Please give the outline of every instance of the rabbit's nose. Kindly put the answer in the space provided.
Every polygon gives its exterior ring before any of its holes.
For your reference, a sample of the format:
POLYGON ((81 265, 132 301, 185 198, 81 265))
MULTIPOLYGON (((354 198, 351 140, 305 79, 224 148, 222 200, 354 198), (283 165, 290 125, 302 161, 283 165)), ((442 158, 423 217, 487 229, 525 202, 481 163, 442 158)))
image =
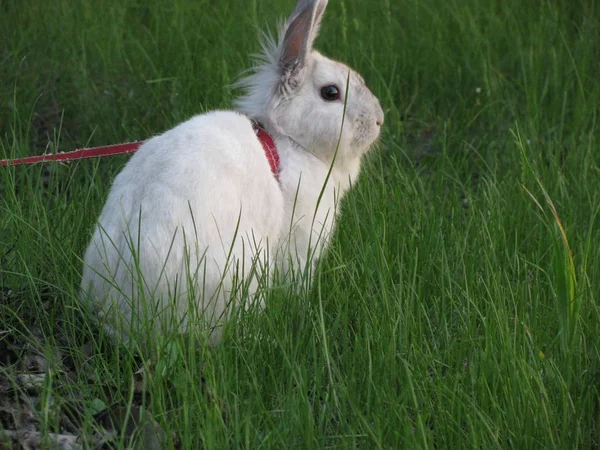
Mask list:
POLYGON ((377 119, 376 124, 378 125, 376 126, 381 126, 383 124, 384 120, 382 117, 381 119, 377 119))

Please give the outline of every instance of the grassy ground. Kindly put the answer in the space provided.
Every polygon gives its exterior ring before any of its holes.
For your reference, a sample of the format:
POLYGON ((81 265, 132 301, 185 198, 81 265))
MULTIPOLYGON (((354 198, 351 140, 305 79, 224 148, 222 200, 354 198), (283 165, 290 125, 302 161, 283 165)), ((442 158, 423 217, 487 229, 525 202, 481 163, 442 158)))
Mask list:
MULTIPOLYGON (((599 290, 600 268, 599 112, 600 98, 600 7, 594 1, 452 0, 394 0, 371 2, 331 0, 317 48, 361 71, 387 112, 381 148, 370 155, 359 183, 347 199, 334 243, 309 294, 273 291, 263 316, 240 317, 214 352, 190 338, 156 350, 144 376, 145 405, 174 446, 214 448, 590 448, 599 446, 600 329, 599 290), (258 330, 265 340, 246 339, 258 330)), ((158 1, 0 0, 0 158, 146 138, 204 110, 227 107, 235 94, 228 86, 249 63, 248 54, 258 49, 256 27, 271 26, 293 8, 293 1, 191 0, 158 1)), ((60 412, 76 402, 84 440, 99 426, 92 416, 108 405, 134 405, 139 360, 124 349, 110 349, 75 301, 83 251, 111 182, 126 157, 59 165, 0 169, 0 380, 11 380, 0 396, 27 396, 20 380, 23 354, 42 354, 45 360, 32 411, 44 437, 64 431, 60 412)))

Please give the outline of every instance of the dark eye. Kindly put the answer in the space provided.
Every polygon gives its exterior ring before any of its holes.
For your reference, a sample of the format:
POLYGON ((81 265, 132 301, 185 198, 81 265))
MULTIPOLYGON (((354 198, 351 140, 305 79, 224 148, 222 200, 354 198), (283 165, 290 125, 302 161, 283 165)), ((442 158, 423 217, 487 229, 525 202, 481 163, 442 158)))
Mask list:
POLYGON ((324 100, 329 101, 334 101, 339 99, 340 95, 338 88, 334 85, 329 85, 321 88, 321 95, 324 100))

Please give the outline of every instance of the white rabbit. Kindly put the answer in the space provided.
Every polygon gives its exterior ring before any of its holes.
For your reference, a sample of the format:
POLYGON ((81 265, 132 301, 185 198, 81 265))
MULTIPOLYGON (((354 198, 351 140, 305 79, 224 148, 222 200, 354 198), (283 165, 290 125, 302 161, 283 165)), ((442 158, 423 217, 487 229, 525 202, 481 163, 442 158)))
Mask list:
POLYGON ((246 91, 236 104, 237 111, 218 111, 199 115, 144 143, 115 179, 84 258, 82 293, 109 325, 113 333, 124 337, 137 330, 144 335, 158 330, 184 332, 193 324, 204 322, 210 329, 211 343, 220 341, 219 325, 230 315, 230 301, 240 296, 236 289, 247 289, 246 297, 256 297, 264 277, 275 267, 285 273, 309 270, 324 248, 333 229, 338 202, 359 174, 361 158, 378 137, 385 116, 376 97, 370 92, 361 76, 342 64, 311 50, 328 0, 300 0, 279 34, 278 44, 266 37, 261 57, 252 73, 238 83, 246 91), (280 160, 279 173, 274 174, 252 125, 255 119, 273 138, 280 160))

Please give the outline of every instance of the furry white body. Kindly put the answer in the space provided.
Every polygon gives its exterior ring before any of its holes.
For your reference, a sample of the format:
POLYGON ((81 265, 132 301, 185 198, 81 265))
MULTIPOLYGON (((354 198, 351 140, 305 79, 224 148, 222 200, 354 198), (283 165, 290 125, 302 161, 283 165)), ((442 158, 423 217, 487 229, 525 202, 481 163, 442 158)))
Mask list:
POLYGON ((256 137, 250 120, 237 112, 218 111, 197 116, 144 144, 116 178, 85 256, 86 267, 82 284, 85 290, 93 286, 93 295, 102 316, 110 310, 122 315, 128 326, 157 319, 155 326, 161 327, 160 318, 178 323, 181 331, 187 330, 188 290, 192 281, 199 308, 195 316, 203 316, 213 327, 226 312, 235 268, 238 276, 248 276, 249 269, 258 260, 257 267, 277 263, 280 272, 303 270, 317 260, 334 226, 337 198, 349 187, 350 177, 358 175, 358 166, 350 173, 329 172, 329 167, 310 153, 297 151, 286 137, 275 137, 280 159, 279 183, 272 172, 261 143, 256 137), (145 312, 135 300, 142 297, 155 303, 145 312), (164 312, 151 318, 143 315, 164 312))
MULTIPOLYGON (((266 42, 260 64, 240 84, 247 92, 237 102, 238 112, 218 111, 198 116, 146 142, 131 159, 115 180, 85 255, 82 291, 118 334, 139 330, 139 326, 184 332, 191 321, 199 318, 212 328, 228 316, 239 278, 246 281, 247 296, 253 298, 263 274, 270 274, 275 267, 284 275, 312 268, 327 243, 334 226, 338 203, 359 173, 361 158, 379 135, 383 112, 376 97, 370 92, 359 75, 341 63, 326 58, 312 49, 327 0, 299 0, 298 5, 280 35, 279 43, 266 42), (249 118, 257 119, 273 137, 280 157, 280 173, 275 177, 249 118)), ((211 333, 213 344, 219 340, 220 332, 211 333)))

